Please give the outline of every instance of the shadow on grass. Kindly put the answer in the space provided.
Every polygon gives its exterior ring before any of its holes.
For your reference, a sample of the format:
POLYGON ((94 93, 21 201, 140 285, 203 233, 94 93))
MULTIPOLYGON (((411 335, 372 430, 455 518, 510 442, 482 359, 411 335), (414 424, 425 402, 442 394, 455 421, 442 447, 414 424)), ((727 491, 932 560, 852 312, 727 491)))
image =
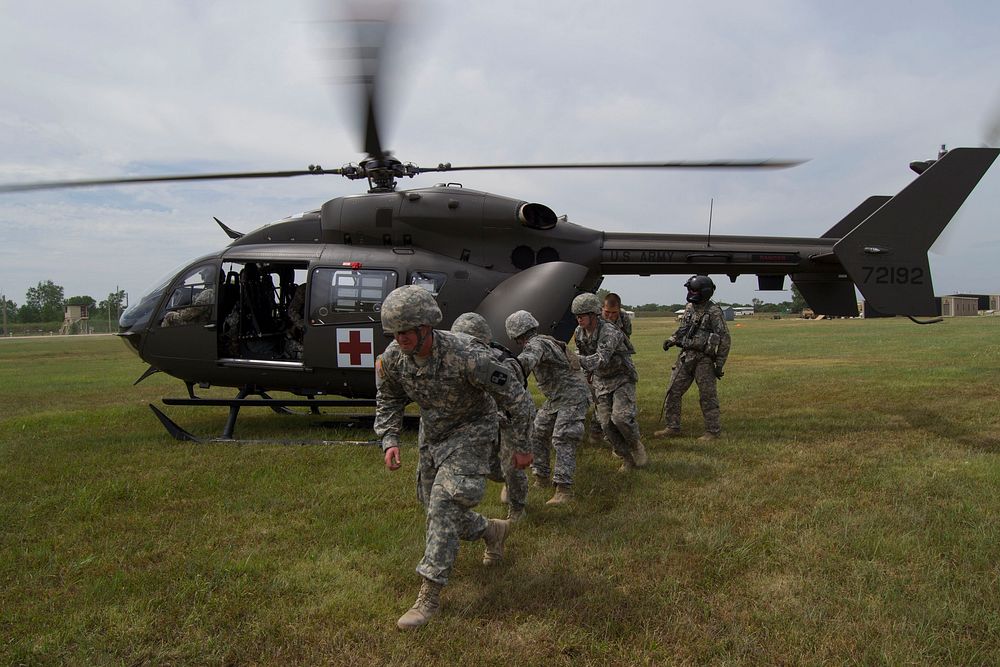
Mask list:
POLYGON ((983 433, 972 428, 967 423, 923 406, 920 410, 904 410, 897 413, 907 421, 911 427, 929 432, 940 438, 977 451, 994 454, 1000 453, 1000 438, 995 435, 983 433))

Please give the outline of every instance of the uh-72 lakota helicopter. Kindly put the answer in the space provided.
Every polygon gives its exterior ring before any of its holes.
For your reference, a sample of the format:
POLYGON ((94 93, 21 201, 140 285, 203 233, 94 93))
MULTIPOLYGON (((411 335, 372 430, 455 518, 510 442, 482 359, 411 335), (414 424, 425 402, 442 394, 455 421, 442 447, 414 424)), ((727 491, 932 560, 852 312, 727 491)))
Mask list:
MULTIPOLYGON (((782 290, 788 275, 816 314, 857 316, 855 286, 878 312, 914 317, 934 313, 934 298, 927 251, 999 154, 994 148, 961 148, 941 153, 936 160, 911 163, 918 176, 895 196, 870 196, 818 238, 803 238, 602 232, 569 222, 543 204, 463 188, 453 183, 398 191, 397 180, 425 173, 496 169, 552 169, 774 168, 792 166, 795 162, 749 161, 463 166, 440 165, 426 168, 399 161, 383 148, 378 133, 375 76, 364 77, 365 160, 335 170, 314 166, 302 171, 205 174, 0 185, 0 192, 144 182, 263 178, 331 174, 369 181, 368 193, 331 199, 315 210, 241 234, 218 222, 233 240, 226 248, 194 260, 176 274, 168 275, 120 317, 120 337, 150 366, 137 382, 158 370, 178 378, 186 384, 188 397, 163 399, 167 405, 227 406, 231 410, 221 438, 232 439, 238 412, 243 406, 267 406, 282 412, 290 407, 371 406, 375 395, 374 360, 387 344, 378 315, 382 301, 395 287, 413 283, 432 291, 442 308, 445 328, 461 313, 475 310, 486 318, 500 342, 505 344, 504 319, 513 311, 526 308, 540 321, 542 331, 567 340, 575 323, 567 308, 576 293, 596 290, 605 275, 675 274, 756 275, 761 290, 782 290), (196 396, 195 387, 236 387, 235 399, 209 399, 196 396), (271 398, 274 391, 288 392, 297 398, 271 398)), ((149 405, 175 438, 197 440, 154 406, 149 405)))

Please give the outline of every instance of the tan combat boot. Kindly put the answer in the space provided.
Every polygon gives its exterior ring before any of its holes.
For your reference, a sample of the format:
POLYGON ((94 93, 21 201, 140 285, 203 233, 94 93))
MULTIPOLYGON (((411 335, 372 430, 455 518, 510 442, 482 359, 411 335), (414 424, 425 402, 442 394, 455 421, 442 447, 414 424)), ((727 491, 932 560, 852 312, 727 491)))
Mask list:
POLYGON ((483 564, 487 566, 496 565, 502 561, 504 553, 504 542, 511 529, 511 522, 508 520, 494 519, 490 519, 487 527, 482 536, 486 544, 483 560, 483 564))
POLYGON ((720 435, 719 433, 706 432, 698 438, 698 441, 704 442, 708 442, 713 441, 719 439, 720 435))
POLYGON ((535 479, 531 487, 538 488, 548 488, 552 486, 552 484, 549 478, 536 474, 535 475, 535 479))
POLYGON ((508 489, 506 483, 502 487, 500 494, 500 502, 503 504, 509 504, 509 498, 508 489))
POLYGON ((667 428, 662 429, 654 432, 653 436, 657 438, 668 437, 679 437, 681 433, 680 429, 667 427, 667 428))
POLYGON ((509 506, 507 520, 512 524, 516 523, 520 521, 525 518, 526 514, 526 509, 523 507, 516 509, 512 506, 509 506))
POLYGON ((631 450, 631 453, 635 467, 641 468, 646 466, 648 462, 648 456, 640 439, 635 448, 631 450))
POLYGON ((424 579, 414 605, 402 616, 397 620, 397 627, 402 630, 415 629, 424 625, 435 615, 439 612, 440 605, 439 597, 443 584, 436 583, 428 579, 424 579))
POLYGON ((621 474, 627 474, 631 472, 636 466, 631 454, 627 454, 627 455, 623 457, 623 461, 621 466, 617 472, 621 474))
POLYGON ((570 486, 556 484, 556 491, 552 498, 546 502, 546 506, 555 506, 568 504, 573 501, 573 493, 570 486))

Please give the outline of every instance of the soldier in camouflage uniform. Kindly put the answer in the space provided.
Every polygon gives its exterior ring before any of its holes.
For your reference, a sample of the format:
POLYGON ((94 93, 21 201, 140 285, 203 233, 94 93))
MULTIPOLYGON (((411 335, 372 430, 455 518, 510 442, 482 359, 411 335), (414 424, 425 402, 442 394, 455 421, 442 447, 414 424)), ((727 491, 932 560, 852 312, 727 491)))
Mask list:
POLYGON ((526 375, 534 372, 538 386, 547 400, 536 414, 532 436, 533 470, 539 486, 548 486, 550 471, 550 442, 555 451, 555 465, 551 478, 556 486, 555 495, 545 504, 558 505, 571 501, 573 480, 576 464, 576 449, 583 437, 585 417, 589 401, 589 389, 580 371, 578 360, 572 352, 567 353, 566 344, 549 336, 537 334, 538 322, 528 311, 520 310, 506 318, 505 328, 509 338, 523 347, 517 359, 526 375))
POLYGON ((621 297, 615 293, 609 293, 605 295, 602 307, 602 316, 604 320, 614 325, 620 329, 627 339, 630 339, 632 332, 632 323, 631 318, 626 312, 622 311, 621 297))
MULTIPOLYGON (((484 495, 490 455, 498 430, 497 406, 509 412, 516 442, 527 443, 530 435, 531 398, 509 369, 497 363, 492 356, 466 336, 432 329, 443 317, 431 293, 420 286, 408 285, 392 291, 381 305, 381 320, 384 331, 395 338, 376 362, 377 405, 374 429, 381 441, 386 467, 393 471, 400 467, 399 435, 406 405, 414 401, 420 408, 421 423, 417 469, 417 495, 427 511, 425 554, 415 570, 424 578, 415 605, 396 622, 400 630, 420 627, 438 612, 440 590, 446 584, 459 549, 459 541, 485 540, 484 564, 493 565, 502 559, 505 539, 511 527, 508 520, 488 519, 472 510, 484 495)), ((515 465, 523 469, 531 463, 530 453, 519 452, 515 465)))
POLYGON ((614 453, 624 460, 619 472, 627 473, 635 467, 643 467, 648 459, 641 440, 636 415, 636 386, 638 375, 631 358, 624 334, 616 327, 600 318, 601 302, 595 294, 584 293, 575 297, 570 308, 579 323, 574 335, 583 370, 589 375, 596 394, 598 418, 603 432, 611 443, 614 453))
POLYGON ((664 351, 673 346, 681 347, 681 351, 673 368, 663 406, 665 428, 654 433, 655 437, 670 437, 680 435, 682 397, 694 381, 698 384, 700 402, 705 424, 705 434, 698 439, 705 441, 716 439, 721 434, 720 409, 716 385, 717 379, 724 375, 723 369, 730 351, 731 339, 721 308, 710 300, 716 286, 708 276, 691 276, 684 286, 688 289, 687 302, 679 330, 664 342, 664 351))
MULTIPOLYGON (((515 467, 513 463, 514 450, 525 449, 526 443, 515 443, 516 434, 512 428, 509 413, 501 410, 498 415, 500 426, 499 438, 496 439, 490 462, 491 468, 489 479, 505 483, 501 495, 502 502, 509 504, 508 519, 517 522, 524 517, 528 489, 527 476, 523 470, 515 467)), ((527 386, 526 376, 517 359, 507 348, 493 341, 493 331, 483 316, 477 313, 471 312, 460 315, 453 324, 451 331, 469 335, 493 356, 495 360, 509 368, 512 374, 523 387, 527 386)))

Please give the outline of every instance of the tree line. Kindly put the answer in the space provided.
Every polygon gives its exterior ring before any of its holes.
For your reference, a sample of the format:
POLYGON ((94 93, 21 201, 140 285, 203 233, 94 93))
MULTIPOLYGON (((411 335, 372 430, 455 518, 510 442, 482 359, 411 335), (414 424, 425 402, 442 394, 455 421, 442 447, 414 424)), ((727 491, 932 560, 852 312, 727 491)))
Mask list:
MULTIPOLYGON (((795 285, 793 284, 791 289, 792 293, 792 300, 778 303, 768 303, 758 298, 752 299, 752 303, 745 304, 716 301, 721 307, 752 307, 756 313, 779 313, 783 314, 798 313, 807 307, 807 303, 795 285)), ((637 305, 627 305, 623 304, 623 308, 638 313, 652 313, 672 314, 684 308, 685 304, 681 303, 665 304, 650 303, 637 305)), ((609 291, 600 288, 598 295, 602 300, 609 291)))
MULTIPOLYGON (((66 299, 64 288, 51 280, 39 281, 36 286, 28 288, 22 304, 5 297, 0 305, 5 311, 6 323, 12 324, 63 322, 66 305, 82 305, 87 307, 90 320, 105 320, 112 319, 115 323, 124 309, 126 297, 124 289, 109 293, 105 299, 99 301, 88 295, 72 296, 66 299)), ((0 323, 4 315, 0 312, 0 323)))

